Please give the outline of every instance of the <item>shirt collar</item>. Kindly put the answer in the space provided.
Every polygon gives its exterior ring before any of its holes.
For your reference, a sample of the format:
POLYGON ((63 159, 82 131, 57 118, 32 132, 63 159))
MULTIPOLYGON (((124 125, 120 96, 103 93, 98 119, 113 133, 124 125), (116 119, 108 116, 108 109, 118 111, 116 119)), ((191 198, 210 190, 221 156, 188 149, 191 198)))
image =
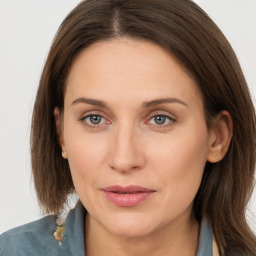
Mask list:
POLYGON ((212 229, 210 224, 206 218, 203 218, 201 222, 200 229, 199 243, 198 250, 196 256, 203 256, 207 255, 208 256, 212 256, 213 249, 212 245, 213 237, 212 229))
POLYGON ((84 207, 81 202, 82 201, 79 201, 74 209, 69 211, 68 215, 65 222, 65 235, 62 241, 63 242, 61 246, 62 251, 71 251, 69 252, 73 254, 71 255, 80 256, 85 256, 84 239, 84 223, 86 211, 84 207))

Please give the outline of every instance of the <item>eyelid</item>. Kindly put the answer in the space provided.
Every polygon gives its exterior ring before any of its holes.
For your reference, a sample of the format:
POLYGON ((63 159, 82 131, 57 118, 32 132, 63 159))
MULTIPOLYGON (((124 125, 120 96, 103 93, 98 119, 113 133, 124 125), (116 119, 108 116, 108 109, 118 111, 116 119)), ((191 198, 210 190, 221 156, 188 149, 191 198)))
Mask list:
POLYGON ((87 118, 94 115, 99 116, 104 119, 110 124, 111 123, 105 115, 98 111, 90 111, 82 114, 78 120, 80 122, 84 122, 84 126, 85 125, 90 128, 97 128, 106 124, 100 124, 96 125, 90 124, 84 120, 87 118))
POLYGON ((162 110, 157 110, 152 112, 148 115, 147 119, 148 118, 151 118, 155 116, 159 116, 163 115, 161 116, 166 116, 173 120, 178 120, 178 118, 175 114, 162 110))
POLYGON ((150 114, 147 118, 146 125, 147 125, 152 129, 154 130, 155 129, 159 131, 170 130, 174 126, 178 119, 176 115, 170 113, 165 111, 158 110, 151 113, 150 114), (168 118, 169 120, 170 121, 166 124, 154 124, 150 123, 151 119, 157 116, 163 116, 168 118))
POLYGON ((107 119, 105 114, 100 111, 94 110, 90 111, 88 111, 83 113, 83 114, 80 115, 79 119, 83 119, 89 116, 93 115, 97 115, 102 117, 106 119, 107 119))

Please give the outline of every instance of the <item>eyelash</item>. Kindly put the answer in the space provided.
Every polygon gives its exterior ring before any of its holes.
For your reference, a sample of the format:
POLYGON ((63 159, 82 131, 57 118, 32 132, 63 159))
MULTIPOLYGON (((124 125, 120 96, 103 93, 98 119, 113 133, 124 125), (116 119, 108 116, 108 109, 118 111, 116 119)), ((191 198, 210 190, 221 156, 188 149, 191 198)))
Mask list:
POLYGON ((177 120, 177 119, 166 114, 160 113, 154 113, 146 123, 148 123, 153 119, 157 117, 165 118, 165 122, 167 120, 169 120, 167 124, 152 124, 152 126, 162 129, 167 128, 174 125, 174 124, 177 120))
POLYGON ((94 116, 95 117, 99 117, 104 119, 107 120, 106 118, 105 118, 101 115, 97 113, 94 113, 87 115, 80 118, 79 121, 83 123, 85 125, 90 128, 97 128, 101 126, 102 125, 104 124, 96 124, 98 125, 89 124, 86 120, 86 119, 94 116))
MULTIPOLYGON (((171 117, 169 115, 161 113, 155 113, 151 115, 149 119, 146 123, 148 123, 154 118, 159 117, 163 117, 170 120, 169 121, 168 124, 152 124, 150 125, 161 129, 164 128, 171 126, 175 125, 174 124, 177 120, 177 118, 171 117)), ((94 113, 87 115, 80 118, 79 121, 81 122, 85 125, 90 128, 98 128, 103 125, 105 125, 104 123, 102 124, 91 124, 85 120, 88 118, 95 117, 100 117, 102 122, 102 119, 104 119, 108 122, 109 122, 108 124, 112 123, 108 121, 107 120, 107 119, 100 114, 98 113, 94 113)))

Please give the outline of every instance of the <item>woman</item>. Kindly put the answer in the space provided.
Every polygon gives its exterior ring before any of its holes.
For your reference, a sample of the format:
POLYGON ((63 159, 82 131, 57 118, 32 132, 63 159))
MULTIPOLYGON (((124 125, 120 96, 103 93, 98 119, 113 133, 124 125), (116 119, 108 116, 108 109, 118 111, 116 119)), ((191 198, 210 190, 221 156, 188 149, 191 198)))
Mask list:
POLYGON ((198 255, 256 255, 256 240, 245 219, 246 206, 252 192, 255 161, 255 112, 243 74, 231 46, 215 24, 196 4, 188 0, 135 1, 131 0, 87 0, 78 5, 62 23, 53 43, 42 74, 33 113, 31 141, 32 166, 35 185, 40 205, 45 212, 54 214, 35 222, 17 228, 3 234, 0 239, 1 244, 0 255, 198 255), (72 209, 63 223, 57 217, 66 203, 68 195, 76 191, 80 202, 72 209))

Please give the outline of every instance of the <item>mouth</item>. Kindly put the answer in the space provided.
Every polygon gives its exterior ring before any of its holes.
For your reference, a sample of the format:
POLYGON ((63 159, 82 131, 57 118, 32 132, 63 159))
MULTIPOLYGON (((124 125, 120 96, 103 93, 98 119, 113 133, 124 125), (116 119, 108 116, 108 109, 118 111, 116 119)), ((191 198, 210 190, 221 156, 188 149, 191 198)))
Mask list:
POLYGON ((133 186, 135 185, 128 186, 123 187, 125 186, 114 185, 116 186, 111 186, 101 189, 108 200, 112 203, 118 206, 123 207, 131 207, 136 206, 143 202, 145 200, 152 196, 156 191, 154 190, 139 186, 133 186))

